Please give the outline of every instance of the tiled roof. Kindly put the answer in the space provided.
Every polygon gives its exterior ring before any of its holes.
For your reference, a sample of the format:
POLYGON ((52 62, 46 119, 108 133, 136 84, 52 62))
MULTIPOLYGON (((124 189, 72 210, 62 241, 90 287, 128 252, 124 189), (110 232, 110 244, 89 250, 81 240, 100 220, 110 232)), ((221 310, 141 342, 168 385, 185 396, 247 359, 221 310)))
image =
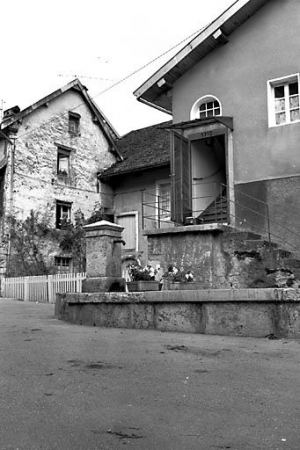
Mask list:
POLYGON ((100 178, 103 180, 129 173, 158 167, 165 166, 170 164, 170 141, 169 132, 161 127, 172 122, 166 122, 156 125, 132 131, 121 138, 117 143, 118 152, 123 156, 124 160, 116 163, 101 174, 100 178))

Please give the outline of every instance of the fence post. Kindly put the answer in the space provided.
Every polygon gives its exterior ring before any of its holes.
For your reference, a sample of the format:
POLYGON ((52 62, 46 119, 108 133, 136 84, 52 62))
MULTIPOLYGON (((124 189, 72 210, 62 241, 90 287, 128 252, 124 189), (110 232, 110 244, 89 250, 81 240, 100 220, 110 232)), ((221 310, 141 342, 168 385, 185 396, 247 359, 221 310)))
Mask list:
POLYGON ((48 301, 50 303, 54 303, 53 292, 53 277, 52 275, 48 275, 47 279, 47 283, 48 301))
POLYGON ((24 301, 29 301, 29 279, 28 277, 24 277, 24 301))

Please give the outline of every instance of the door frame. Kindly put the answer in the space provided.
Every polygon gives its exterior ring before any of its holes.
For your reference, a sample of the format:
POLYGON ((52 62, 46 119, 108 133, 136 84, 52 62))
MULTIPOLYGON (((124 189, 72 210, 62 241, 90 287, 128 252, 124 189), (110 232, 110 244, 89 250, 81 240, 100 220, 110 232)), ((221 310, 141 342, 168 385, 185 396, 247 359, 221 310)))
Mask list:
POLYGON ((235 211, 235 203, 234 180, 234 159, 233 136, 233 130, 222 123, 216 122, 218 123, 204 124, 200 124, 197 126, 187 127, 181 131, 184 138, 190 141, 199 140, 220 135, 224 135, 225 139, 225 157, 227 188, 228 186, 227 193, 228 215, 228 223, 235 226, 236 222, 235 211))

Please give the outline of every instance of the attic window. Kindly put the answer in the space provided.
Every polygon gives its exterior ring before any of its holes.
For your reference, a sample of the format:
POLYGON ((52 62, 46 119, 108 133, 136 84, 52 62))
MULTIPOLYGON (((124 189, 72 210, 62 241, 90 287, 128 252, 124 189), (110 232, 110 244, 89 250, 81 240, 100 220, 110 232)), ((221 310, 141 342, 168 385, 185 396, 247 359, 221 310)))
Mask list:
POLYGON ((202 97, 196 101, 192 107, 190 115, 190 120, 199 119, 203 119, 221 115, 222 110, 220 101, 214 96, 210 95, 205 95, 207 96, 202 97))
POLYGON ((77 113, 71 112, 69 112, 69 133, 73 135, 79 135, 80 131, 80 120, 81 116, 77 113))

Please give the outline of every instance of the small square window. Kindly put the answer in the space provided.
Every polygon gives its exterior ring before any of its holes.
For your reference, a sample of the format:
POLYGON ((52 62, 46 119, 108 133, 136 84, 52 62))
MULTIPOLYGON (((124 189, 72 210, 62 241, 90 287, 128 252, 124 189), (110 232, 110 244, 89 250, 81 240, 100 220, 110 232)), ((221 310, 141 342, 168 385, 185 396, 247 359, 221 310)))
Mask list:
POLYGON ((70 272, 72 268, 72 258, 70 257, 55 257, 55 265, 59 273, 64 272, 62 273, 70 272))
POLYGON ((288 77, 269 81, 269 126, 278 126, 292 123, 300 121, 300 113, 299 90, 299 75, 297 74, 288 77))
POLYGON ((58 229, 62 229, 69 225, 71 221, 71 208, 72 204, 69 202, 65 202, 57 201, 56 204, 56 228, 58 229))
POLYGON ((79 135, 80 131, 80 120, 81 116, 78 114, 73 112, 69 112, 69 133, 75 135, 79 135))

